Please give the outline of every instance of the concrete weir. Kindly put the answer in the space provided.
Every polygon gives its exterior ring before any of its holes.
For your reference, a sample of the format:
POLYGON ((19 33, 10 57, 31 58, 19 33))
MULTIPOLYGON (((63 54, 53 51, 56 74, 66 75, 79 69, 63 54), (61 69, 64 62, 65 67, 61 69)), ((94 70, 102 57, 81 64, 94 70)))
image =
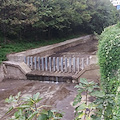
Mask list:
MULTIPOLYGON (((13 54, 11 54, 7 55, 7 57, 8 61, 3 62, 2 65, 4 76, 7 79, 21 79, 38 80, 43 81, 62 82, 77 82, 79 77, 89 78, 89 79, 94 76, 95 80, 99 78, 99 67, 96 65, 97 61, 96 55, 95 55, 97 50, 96 45, 97 41, 94 35, 88 35, 86 36, 85 36, 69 40, 56 44, 29 50, 13 54), (45 57, 65 57, 67 56, 68 58, 77 57, 81 58, 88 57, 90 58, 90 64, 83 69, 80 69, 79 73, 78 71, 73 73, 68 72, 52 71, 42 71, 35 69, 36 70, 31 69, 30 64, 28 67, 28 64, 25 64, 25 57, 45 57), (87 52, 85 49, 86 42, 88 45, 88 49, 86 46, 87 52), (78 51, 73 49, 77 49, 78 47, 78 51)), ((61 64, 58 61, 57 60, 57 65, 61 64)), ((33 63, 32 66, 36 64, 36 63, 33 63)), ((38 61, 36 62, 39 63, 38 61)), ((67 60, 66 63, 67 65, 67 60)), ((64 61, 63 62, 64 64, 64 61)))

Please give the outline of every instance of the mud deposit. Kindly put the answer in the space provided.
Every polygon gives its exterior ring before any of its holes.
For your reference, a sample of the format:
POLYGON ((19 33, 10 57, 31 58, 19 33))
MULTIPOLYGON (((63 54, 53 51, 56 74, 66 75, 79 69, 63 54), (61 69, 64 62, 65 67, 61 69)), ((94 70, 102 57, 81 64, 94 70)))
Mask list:
POLYGON ((54 83, 44 83, 37 81, 33 81, 25 80, 27 81, 21 80, 4 80, 4 81, 0 83, 0 118, 1 118, 0 120, 7 120, 7 118, 9 115, 5 117, 4 115, 10 106, 7 104, 5 104, 4 99, 8 97, 10 95, 15 95, 20 91, 21 91, 23 96, 27 96, 32 95, 38 92, 40 92, 41 96, 43 99, 40 104, 45 105, 50 105, 53 107, 50 109, 55 109, 64 112, 64 116, 62 120, 73 120, 74 118, 74 109, 72 105, 72 103, 76 94, 76 91, 74 87, 75 85, 76 84, 59 83, 58 84, 54 83))
POLYGON ((53 54, 52 57, 54 56, 55 57, 61 57, 62 56, 71 57, 75 56, 73 57, 84 57, 92 55, 96 55, 98 43, 98 40, 96 39, 92 39, 84 43, 81 43, 73 47, 69 47, 69 48, 63 50, 53 54))
MULTIPOLYGON (((64 116, 62 120, 74 120, 74 109, 72 105, 74 99, 77 93, 75 87, 74 89, 75 84, 63 83, 57 83, 59 84, 53 83, 45 83, 37 81, 33 81, 25 80, 27 81, 21 80, 5 80, 1 82, 0 83, 0 120, 8 120, 9 115, 5 117, 4 115, 10 106, 7 104, 5 104, 4 99, 10 96, 11 95, 15 95, 20 91, 21 91, 23 96, 32 95, 38 92, 40 92, 41 96, 43 99, 40 104, 43 105, 50 105, 53 107, 50 109, 55 109, 64 112, 64 116)), ((96 54, 98 41, 96 40, 90 40, 89 42, 80 44, 74 47, 72 47, 68 49, 66 49, 57 53, 55 53, 51 56, 59 56, 73 57, 71 56, 80 57, 84 57, 96 54)), ((0 73, 0 78, 2 77, 0 73)))

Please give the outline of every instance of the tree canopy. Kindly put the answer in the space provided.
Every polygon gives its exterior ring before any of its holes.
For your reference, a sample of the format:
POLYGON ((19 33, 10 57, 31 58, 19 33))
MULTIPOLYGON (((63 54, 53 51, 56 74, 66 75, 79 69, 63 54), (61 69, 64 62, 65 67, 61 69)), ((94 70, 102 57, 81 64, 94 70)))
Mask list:
POLYGON ((109 0, 36 0, 0 0, 0 30, 6 37, 9 36, 16 36, 20 38, 22 37, 26 38, 30 38, 33 37, 37 39, 40 38, 50 38, 55 37, 64 36, 68 34, 82 32, 89 33, 98 32, 96 33, 101 33, 104 28, 108 26, 116 23, 118 19, 118 13, 115 7, 111 4, 109 0))

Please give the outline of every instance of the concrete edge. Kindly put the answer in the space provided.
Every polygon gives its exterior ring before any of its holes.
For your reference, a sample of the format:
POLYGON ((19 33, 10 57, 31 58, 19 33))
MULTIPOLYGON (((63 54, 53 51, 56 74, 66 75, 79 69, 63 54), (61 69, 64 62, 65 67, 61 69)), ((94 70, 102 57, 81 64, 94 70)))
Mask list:
POLYGON ((3 68, 3 64, 1 64, 0 67, 0 81, 1 83, 4 79, 4 73, 3 68))
POLYGON ((21 62, 14 62, 8 61, 4 61, 3 64, 4 71, 8 72, 7 71, 6 65, 7 66, 11 66, 17 68, 25 75, 29 72, 31 72, 31 69, 23 62, 19 63, 21 62), (4 67, 4 65, 5 65, 5 66, 4 67))
POLYGON ((13 54, 11 54, 7 55, 7 59, 10 61, 24 62, 22 61, 24 61, 24 57, 27 56, 36 56, 34 55, 39 54, 40 57, 43 56, 54 54, 54 53, 59 51, 60 50, 66 49, 66 48, 74 46, 82 42, 83 43, 87 41, 88 40, 90 40, 94 38, 94 35, 89 35, 81 37, 68 40, 65 41, 60 43, 55 44, 42 47, 38 48, 25 51, 13 54))
POLYGON ((77 79, 81 77, 79 76, 82 76, 85 72, 93 70, 100 69, 100 67, 96 64, 92 64, 88 66, 84 69, 80 71, 77 75, 73 75, 72 77, 73 79, 77 79))

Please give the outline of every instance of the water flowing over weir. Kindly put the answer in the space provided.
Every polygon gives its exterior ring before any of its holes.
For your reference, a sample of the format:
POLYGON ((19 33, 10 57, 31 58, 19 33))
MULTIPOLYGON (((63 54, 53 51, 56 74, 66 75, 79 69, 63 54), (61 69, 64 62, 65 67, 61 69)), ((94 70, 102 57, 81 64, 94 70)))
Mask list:
POLYGON ((90 65, 90 57, 82 58, 76 57, 78 58, 72 57, 33 57, 27 56, 29 57, 25 57, 24 62, 29 66, 27 67, 31 68, 32 72, 31 71, 28 75, 27 73, 27 78, 30 79, 34 79, 48 81, 61 82, 65 82, 67 80, 71 81, 73 78, 74 80, 73 75, 76 75, 87 66, 90 65))

